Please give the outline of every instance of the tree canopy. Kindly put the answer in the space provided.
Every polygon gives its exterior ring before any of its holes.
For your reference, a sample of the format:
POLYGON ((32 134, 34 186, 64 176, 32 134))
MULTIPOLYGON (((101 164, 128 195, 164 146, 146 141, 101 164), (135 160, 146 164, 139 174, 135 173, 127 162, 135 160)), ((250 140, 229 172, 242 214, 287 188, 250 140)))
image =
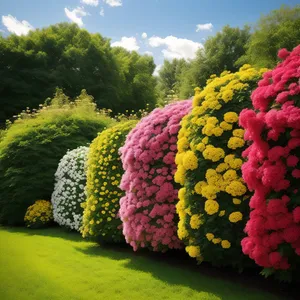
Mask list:
POLYGON ((5 108, 0 112, 0 122, 3 122, 27 107, 35 108, 47 98, 52 96, 57 87, 62 88, 66 94, 72 98, 79 94, 82 89, 86 89, 89 94, 93 95, 98 107, 111 109, 115 112, 122 112, 125 107, 144 108, 146 102, 150 101, 153 107, 155 101, 154 92, 155 79, 151 76, 155 67, 152 57, 143 57, 136 53, 123 52, 124 59, 120 60, 116 51, 112 50, 109 39, 104 38, 98 33, 92 34, 74 24, 62 23, 33 31, 26 36, 11 35, 6 38, 0 36, 0 105, 5 108), (124 84, 124 73, 127 80, 131 81, 133 85, 129 93, 124 84), (127 60, 127 66, 121 65, 127 60), (124 71, 128 68, 128 72, 124 71))
POLYGON ((246 54, 241 57, 238 62, 239 64, 248 63, 261 67, 265 67, 272 68, 277 64, 278 60, 277 54, 279 49, 286 48, 290 51, 295 47, 300 44, 300 4, 294 7, 282 6, 279 10, 274 10, 269 14, 261 17, 254 29, 254 31, 247 45, 247 49, 246 54))

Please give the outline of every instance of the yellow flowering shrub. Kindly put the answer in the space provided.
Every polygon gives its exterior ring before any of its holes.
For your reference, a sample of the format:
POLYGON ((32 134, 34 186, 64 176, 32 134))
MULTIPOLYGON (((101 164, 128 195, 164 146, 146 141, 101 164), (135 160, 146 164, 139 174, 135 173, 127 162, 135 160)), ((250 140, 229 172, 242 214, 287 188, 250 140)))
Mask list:
POLYGON ((176 207, 180 220, 178 226, 178 236, 184 241, 188 254, 200 261, 204 260, 219 265, 240 264, 243 256, 240 243, 244 235, 243 230, 249 214, 249 194, 241 174, 241 167, 243 163, 242 152, 245 148, 244 130, 239 127, 239 114, 245 107, 251 107, 250 94, 266 69, 257 70, 246 64, 237 73, 224 72, 218 77, 214 75, 207 81, 206 87, 202 90, 196 88, 192 112, 183 118, 178 136, 178 152, 176 156, 177 171, 174 176, 176 182, 183 186, 179 191, 179 202, 176 207))
POLYGON ((88 237, 97 241, 114 242, 119 242, 123 240, 121 225, 121 221, 118 216, 120 198, 125 194, 119 187, 121 178, 123 174, 123 170, 118 149, 123 146, 127 135, 132 128, 136 125, 137 121, 131 120, 132 121, 123 122, 101 132, 91 145, 88 157, 87 184, 86 190, 87 192, 87 201, 82 204, 84 209, 83 218, 83 224, 81 228, 82 237, 88 237))
POLYGON ((50 201, 42 200, 37 200, 34 204, 28 207, 25 215, 24 220, 26 227, 33 228, 39 228, 44 227, 52 223, 53 221, 53 212, 52 205, 50 201))

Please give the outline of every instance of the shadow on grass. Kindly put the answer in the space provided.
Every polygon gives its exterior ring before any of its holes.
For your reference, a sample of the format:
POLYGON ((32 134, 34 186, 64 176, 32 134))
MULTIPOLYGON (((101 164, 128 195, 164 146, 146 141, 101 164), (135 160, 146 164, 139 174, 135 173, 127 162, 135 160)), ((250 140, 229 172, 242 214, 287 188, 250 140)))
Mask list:
MULTIPOLYGON (((196 291, 204 291, 212 293, 224 299, 231 299, 232 283, 238 283, 235 289, 245 292, 245 299, 247 299, 247 292, 251 292, 251 290, 244 290, 244 288, 265 291, 281 297, 283 299, 300 299, 296 295, 298 287, 294 284, 279 283, 271 279, 264 279, 259 273, 260 269, 247 269, 241 274, 231 268, 218 268, 206 263, 199 265, 196 264, 194 259, 190 258, 184 251, 168 251, 166 254, 153 252, 143 249, 136 252, 133 252, 131 247, 125 243, 115 244, 105 244, 101 245, 87 243, 86 248, 74 246, 76 250, 86 255, 104 257, 114 260, 124 260, 124 267, 134 270, 150 273, 156 278, 171 285, 177 285, 186 286, 196 291)), ((60 238, 74 242, 80 242, 84 241, 78 232, 72 231, 56 226, 43 229, 30 229, 22 227, 6 227, 0 226, 0 229, 13 233, 31 236, 40 236, 60 238)), ((276 298, 271 295, 270 298, 263 298, 272 300, 276 298)))
MULTIPOLYGON (((124 267, 139 271, 150 273, 156 278, 171 285, 183 285, 197 291, 204 291, 212 293, 224 299, 230 299, 230 295, 232 291, 232 283, 238 284, 234 289, 246 292, 251 292, 251 290, 244 290, 244 288, 260 291, 264 291, 274 295, 270 295, 271 298, 263 298, 272 300, 277 296, 283 299, 298 299, 298 288, 295 284, 279 283, 271 279, 265 279, 259 274, 260 268, 248 269, 240 274, 234 269, 226 267, 218 268, 206 263, 199 265, 183 251, 169 251, 166 253, 158 253, 149 251, 145 249, 133 252, 131 247, 125 244, 109 245, 101 245, 93 244, 83 249, 75 246, 76 250, 85 254, 94 256, 105 257, 115 260, 125 260, 124 267)), ((248 299, 246 293, 244 299, 248 299)))
POLYGON ((76 242, 82 242, 83 240, 79 232, 73 231, 68 230, 68 229, 54 225, 52 226, 47 228, 35 229, 31 229, 24 227, 12 227, 0 226, 0 230, 2 229, 8 232, 13 233, 22 234, 30 236, 40 236, 51 237, 60 238, 71 241, 76 242))

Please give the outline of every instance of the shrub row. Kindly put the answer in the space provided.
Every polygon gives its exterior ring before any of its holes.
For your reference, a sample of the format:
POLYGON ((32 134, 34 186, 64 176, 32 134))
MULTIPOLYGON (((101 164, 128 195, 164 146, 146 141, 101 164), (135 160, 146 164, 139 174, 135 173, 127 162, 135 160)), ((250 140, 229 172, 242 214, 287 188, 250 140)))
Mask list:
MULTIPOLYGON (((286 275, 297 274, 300 260, 300 197, 299 190, 300 168, 300 45, 290 53, 283 49, 278 53, 283 60, 273 71, 257 70, 246 64, 236 73, 223 72, 220 76, 213 75, 202 90, 197 88, 193 101, 179 101, 153 111, 139 121, 120 122, 104 130, 104 118, 97 138, 92 143, 86 157, 87 149, 80 148, 67 153, 61 161, 56 174, 56 184, 52 199, 55 220, 61 225, 80 231, 84 237, 100 242, 121 242, 125 240, 136 250, 143 248, 164 252, 169 249, 185 248, 191 257, 217 265, 229 265, 242 268, 252 263, 264 267, 263 273, 267 276, 274 273, 285 279, 286 275), (85 163, 87 163, 87 177, 85 177, 85 163)), ((32 200, 42 198, 33 193, 26 196, 30 201, 24 202, 22 197, 16 202, 16 195, 25 189, 40 186, 36 183, 27 188, 20 179, 27 171, 30 177, 29 164, 22 162, 19 167, 21 171, 8 168, 3 176, 5 184, 0 202, 1 222, 9 219, 6 210, 16 209, 16 203, 20 204, 24 213, 32 200), (8 179, 21 185, 10 190, 13 198, 9 198, 8 179), (2 200, 2 195, 7 195, 6 202, 2 200)), ((40 159, 43 153, 60 146, 52 141, 36 148, 40 159)), ((1 157, 7 165, 14 152, 1 150, 1 157)), ((25 217, 26 222, 39 216, 31 206, 25 217)), ((13 149, 14 140, 7 141, 10 136, 8 131, 0 143, 6 143, 8 149, 13 149)), ((23 140, 29 136, 20 132, 19 146, 28 144, 23 140)), ((68 140, 74 139, 73 135, 61 134, 68 140)), ((41 177, 42 171, 37 169, 36 177, 41 177)), ((32 146, 38 144, 32 137, 32 146)), ((26 147, 25 155, 30 152, 26 147)))

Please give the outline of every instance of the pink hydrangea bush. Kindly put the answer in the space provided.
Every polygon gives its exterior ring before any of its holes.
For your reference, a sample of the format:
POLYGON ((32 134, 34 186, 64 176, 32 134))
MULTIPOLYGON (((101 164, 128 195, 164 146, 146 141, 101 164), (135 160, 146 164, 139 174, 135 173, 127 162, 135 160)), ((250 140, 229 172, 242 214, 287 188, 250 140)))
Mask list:
POLYGON ((120 199, 120 216, 123 223, 123 233, 127 242, 136 250, 139 248, 149 248, 155 251, 164 251, 181 247, 181 243, 177 236, 177 218, 175 205, 178 199, 178 186, 173 180, 173 176, 176 170, 175 159, 177 148, 177 134, 180 128, 180 122, 183 116, 191 110, 192 104, 190 100, 186 100, 170 104, 163 108, 157 108, 150 114, 142 119, 134 129, 128 135, 124 146, 120 149, 123 166, 125 172, 121 181, 121 187, 126 193, 124 197, 120 199))
POLYGON ((243 252, 251 258, 259 265, 265 268, 265 276, 280 270, 288 270, 290 274, 300 265, 300 89, 299 85, 300 71, 300 45, 290 53, 285 49, 279 51, 279 57, 284 60, 274 69, 264 74, 263 78, 258 84, 258 88, 253 92, 251 97, 255 111, 246 109, 240 114, 240 124, 246 129, 245 137, 251 144, 244 153, 248 161, 242 166, 243 177, 249 188, 254 194, 250 202, 251 214, 245 229, 247 237, 242 240, 243 252))

